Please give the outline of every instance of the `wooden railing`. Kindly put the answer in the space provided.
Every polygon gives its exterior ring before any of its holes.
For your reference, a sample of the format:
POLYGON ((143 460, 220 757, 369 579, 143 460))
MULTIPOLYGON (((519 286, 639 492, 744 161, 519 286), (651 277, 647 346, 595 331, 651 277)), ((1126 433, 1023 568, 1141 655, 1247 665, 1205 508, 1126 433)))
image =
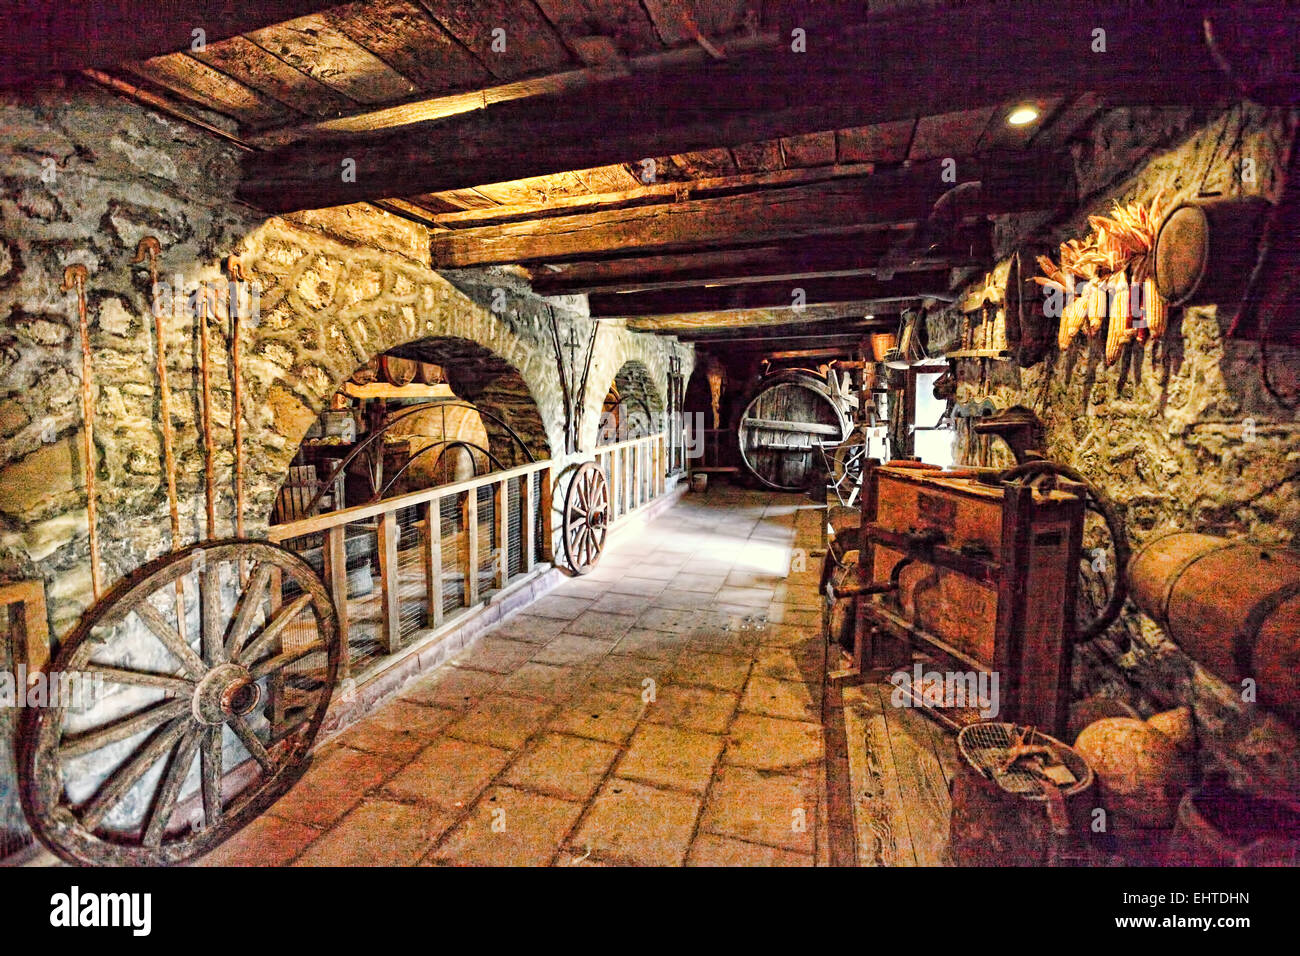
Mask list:
MULTIPOLYGON (((339 614, 340 642, 346 649, 338 679, 356 676, 376 662, 416 644, 428 632, 450 623, 494 594, 531 574, 539 565, 552 562, 553 462, 545 460, 471 479, 270 526, 268 539, 296 551, 321 573, 339 614)), ((593 455, 610 486, 610 522, 614 525, 665 492, 666 435, 658 434, 598 447, 593 455)), ((273 601, 290 601, 279 580, 272 580, 273 601)))
MULTIPOLYGON (((339 614, 340 642, 348 650, 339 679, 350 676, 352 659, 388 655, 398 651, 413 631, 435 628, 480 603, 486 596, 531 573, 538 563, 550 561, 552 477, 551 461, 540 461, 483 476, 269 527, 268 539, 295 550, 321 571, 339 614), (357 632, 368 622, 365 642, 357 632), (379 580, 374 581, 370 572, 377 563, 379 580)), ((281 594, 276 581, 271 593, 281 594)))
POLYGON ((595 451, 596 464, 604 470, 610 491, 610 519, 611 525, 660 495, 665 491, 666 459, 666 434, 660 433, 597 447, 595 451))

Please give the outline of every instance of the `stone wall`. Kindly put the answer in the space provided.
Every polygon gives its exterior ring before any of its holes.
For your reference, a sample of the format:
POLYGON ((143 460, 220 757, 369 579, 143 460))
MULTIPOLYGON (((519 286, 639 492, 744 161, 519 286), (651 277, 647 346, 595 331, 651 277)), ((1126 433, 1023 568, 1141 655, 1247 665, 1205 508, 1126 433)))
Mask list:
POLYGON ((84 264, 93 360, 98 523, 105 588, 158 555, 207 535, 233 534, 233 451, 228 357, 232 324, 223 306, 208 324, 215 425, 216 528, 204 528, 204 445, 201 437, 197 322, 182 308, 164 318, 180 500, 181 541, 171 541, 165 490, 150 282, 147 266, 129 264, 140 239, 151 234, 161 241, 160 280, 176 289, 228 281, 222 265, 228 255, 240 255, 248 280, 261 290, 256 319, 245 309, 241 324, 247 535, 263 534, 278 488, 305 433, 343 381, 377 354, 416 341, 452 342, 486 362, 449 370, 457 391, 521 427, 539 457, 554 458, 560 472, 583 454, 566 452, 564 400, 549 323, 554 315, 562 341, 599 334, 586 393, 576 399, 586 407, 581 449, 593 448, 601 403, 617 370, 634 357, 665 387, 668 351, 676 348, 690 366, 690 346, 589 320, 583 300, 543 301, 509 270, 443 276, 430 269, 425 229, 365 204, 267 219, 232 199, 240 153, 228 143, 78 81, 1 94, 0 115, 7 150, 0 187, 0 581, 40 577, 45 584, 53 635, 65 635, 92 600, 81 437, 80 352, 75 296, 58 290, 65 266, 84 264))
MULTIPOLYGON (((1169 330, 1161 341, 1131 347, 1112 368, 1103 363, 1104 334, 1092 339, 1080 335, 1064 353, 1056 348, 1054 323, 1047 358, 1023 370, 1011 362, 992 362, 989 380, 982 384, 978 362, 961 362, 958 402, 989 395, 999 408, 1021 403, 1034 409, 1045 422, 1048 457, 1070 464, 1103 489, 1123 511, 1133 545, 1177 529, 1285 543, 1300 541, 1300 415, 1275 403, 1260 385, 1257 345, 1224 336, 1231 318, 1212 307, 1173 311, 1169 330)), ((1108 213, 1112 201, 1149 201, 1160 194, 1166 209, 1199 196, 1277 195, 1289 129, 1283 115, 1245 104, 1216 115, 1170 110, 1112 110, 1101 115, 1088 135, 1074 145, 1072 158, 1084 200, 1067 218, 1015 217, 999 229, 997 281, 1004 284, 1009 255, 1016 247, 1085 236, 1088 215, 1108 213)), ((1194 705, 1207 770, 1226 770, 1242 785, 1294 786, 1300 775, 1294 736, 1276 721, 1242 701, 1239 692, 1196 666, 1149 620, 1135 612, 1121 623, 1135 642, 1127 655, 1105 641, 1081 656, 1079 689, 1135 698, 1144 712, 1185 702, 1194 705)), ((960 333, 960 316, 950 311, 928 317, 931 352, 954 346, 960 333)), ((1271 346, 1271 365, 1282 387, 1300 386, 1300 352, 1271 346)), ((978 438, 959 428, 959 459, 972 464, 979 460, 978 438)), ((1010 464, 1011 456, 995 441, 993 464, 1010 464)), ((1004 316, 998 315, 993 345, 1002 345, 1004 316)))

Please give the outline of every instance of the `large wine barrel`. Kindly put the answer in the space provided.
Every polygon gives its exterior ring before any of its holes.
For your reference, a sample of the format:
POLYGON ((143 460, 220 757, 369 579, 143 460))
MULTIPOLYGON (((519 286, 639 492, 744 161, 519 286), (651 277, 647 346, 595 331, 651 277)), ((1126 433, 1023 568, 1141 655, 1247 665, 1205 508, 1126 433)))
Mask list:
POLYGON ((1249 677, 1255 681, 1259 701, 1295 720, 1300 719, 1300 553, 1284 548, 1191 533, 1176 533, 1152 541, 1133 557, 1129 565, 1130 596, 1141 609, 1164 627, 1170 638, 1207 669, 1232 683, 1249 677))
POLYGON ((820 459, 819 442, 840 443, 847 438, 852 424, 842 400, 836 398, 825 381, 806 371, 789 371, 776 374, 760 383, 760 389, 745 408, 737 429, 741 458, 748 470, 767 487, 785 491, 802 490, 808 487, 820 459))

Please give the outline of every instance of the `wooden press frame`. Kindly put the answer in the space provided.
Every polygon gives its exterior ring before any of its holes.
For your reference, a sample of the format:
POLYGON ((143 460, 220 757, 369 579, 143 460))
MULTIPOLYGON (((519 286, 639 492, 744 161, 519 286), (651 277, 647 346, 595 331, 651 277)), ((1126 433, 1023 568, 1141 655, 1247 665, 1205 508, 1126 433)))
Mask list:
MULTIPOLYGON (((963 653, 916 624, 872 602, 869 592, 853 597, 855 630, 854 665, 864 675, 878 663, 883 635, 901 641, 909 649, 919 644, 945 661, 969 668, 999 673, 999 719, 1032 724, 1057 737, 1065 733, 1068 720, 1078 587, 1076 560, 1081 551, 1085 502, 1073 483, 1058 483, 1058 490, 1074 493, 1074 503, 1064 503, 1070 532, 1066 547, 1066 577, 1061 624, 1061 640, 1051 662, 1058 677, 1053 700, 1024 700, 1020 684, 1026 644, 1026 626, 1029 603, 1028 583, 1032 557, 1031 537, 1035 514, 1034 489, 1024 483, 1004 485, 1000 553, 990 559, 972 557, 942 545, 922 545, 877 525, 878 500, 877 471, 880 461, 872 459, 864 465, 864 491, 861 510, 859 567, 865 570, 874 567, 874 546, 877 542, 914 560, 972 577, 996 586, 998 598, 993 661, 985 663, 963 653)), ((939 708, 924 709, 954 730, 961 725, 939 708)))

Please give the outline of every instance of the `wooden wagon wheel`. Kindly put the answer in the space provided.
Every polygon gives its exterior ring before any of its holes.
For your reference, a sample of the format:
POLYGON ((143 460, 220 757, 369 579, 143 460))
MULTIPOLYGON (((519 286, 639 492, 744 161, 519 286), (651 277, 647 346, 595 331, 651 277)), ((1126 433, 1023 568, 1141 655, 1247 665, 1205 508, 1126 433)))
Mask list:
POLYGON ((229 539, 199 543, 152 561, 122 581, 93 606, 63 644, 48 674, 63 693, 48 706, 22 712, 20 768, 24 811, 35 834, 51 850, 70 862, 97 865, 154 865, 179 863, 210 851, 266 809, 300 777, 331 698, 340 656, 336 610, 314 570, 292 552, 265 542, 229 539), (191 575, 197 578, 196 601, 189 610, 191 642, 181 636, 175 615, 174 582, 191 575), (271 604, 277 572, 281 601, 271 604))
POLYGON ((597 562, 604 545, 608 527, 610 498, 605 474, 594 462, 587 462, 581 466, 575 474, 566 492, 562 525, 564 551, 567 563, 575 573, 582 574, 591 570, 597 562))

